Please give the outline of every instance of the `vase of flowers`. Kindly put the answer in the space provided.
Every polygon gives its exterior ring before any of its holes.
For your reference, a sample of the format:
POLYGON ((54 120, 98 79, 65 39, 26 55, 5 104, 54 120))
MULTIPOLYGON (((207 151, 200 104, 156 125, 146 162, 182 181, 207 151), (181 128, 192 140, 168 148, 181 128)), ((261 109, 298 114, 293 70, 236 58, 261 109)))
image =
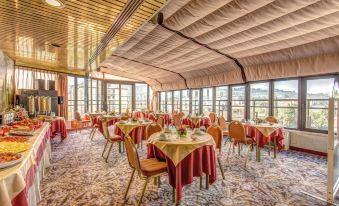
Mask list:
POLYGON ((186 137, 187 136, 187 132, 186 128, 181 127, 177 129, 177 132, 180 137, 186 137))

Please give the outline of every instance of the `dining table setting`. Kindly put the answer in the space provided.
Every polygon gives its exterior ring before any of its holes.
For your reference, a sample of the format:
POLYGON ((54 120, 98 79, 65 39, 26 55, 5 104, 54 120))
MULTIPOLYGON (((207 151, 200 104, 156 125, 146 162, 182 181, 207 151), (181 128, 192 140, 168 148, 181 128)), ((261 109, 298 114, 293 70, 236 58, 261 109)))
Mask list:
MULTIPOLYGON (((175 190, 175 195, 176 203, 180 203, 183 196, 183 187, 193 182, 195 176, 202 178, 205 173, 206 179, 206 188, 207 188, 216 181, 216 167, 215 144, 213 137, 199 129, 179 129, 177 130, 173 127, 168 127, 161 132, 158 132, 151 135, 148 140, 147 153, 147 158, 156 158, 167 163, 167 166, 169 183, 175 190)), ((200 182, 200 189, 202 189, 202 185, 200 182)))

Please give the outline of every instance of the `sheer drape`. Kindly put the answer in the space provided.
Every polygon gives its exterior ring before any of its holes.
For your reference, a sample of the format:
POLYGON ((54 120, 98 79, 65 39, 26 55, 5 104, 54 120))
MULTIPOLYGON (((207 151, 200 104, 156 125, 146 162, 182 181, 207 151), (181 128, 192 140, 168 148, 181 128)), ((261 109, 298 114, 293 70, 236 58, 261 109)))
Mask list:
MULTIPOLYGON (((49 80, 53 80, 57 82, 58 78, 58 74, 54 72, 39 70, 25 67, 17 66, 15 68, 15 85, 16 89, 37 89, 38 85, 36 80, 40 79, 49 80)), ((45 88, 47 88, 47 80, 46 83, 45 88)))
POLYGON ((59 74, 58 77, 58 85, 57 83, 58 96, 62 96, 64 101, 63 100, 63 104, 60 104, 59 109, 59 116, 61 116, 67 118, 68 114, 68 92, 68 86, 67 75, 65 74, 59 74))

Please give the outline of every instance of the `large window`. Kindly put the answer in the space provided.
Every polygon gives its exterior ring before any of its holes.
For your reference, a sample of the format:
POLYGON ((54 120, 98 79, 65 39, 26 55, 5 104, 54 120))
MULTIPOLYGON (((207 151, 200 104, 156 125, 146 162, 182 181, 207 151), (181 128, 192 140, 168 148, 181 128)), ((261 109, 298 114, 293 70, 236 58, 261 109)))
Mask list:
POLYGON ((234 120, 240 120, 245 119, 245 109, 246 96, 245 94, 246 86, 232 86, 231 89, 232 94, 231 111, 231 119, 234 120))
POLYGON ((106 97, 107 105, 107 110, 110 111, 114 111, 118 113, 120 113, 120 100, 119 102, 120 97, 120 93, 119 84, 117 84, 107 83, 107 99, 106 97))
POLYGON ((75 115, 75 98, 76 100, 75 91, 75 78, 70 76, 68 76, 68 108, 68 117, 67 117, 69 120, 74 119, 75 115))
POLYGON ((160 111, 166 111, 166 92, 160 92, 160 111))
POLYGON ((334 82, 334 78, 325 78, 323 79, 307 79, 306 82, 306 123, 305 127, 311 129, 328 130, 328 101, 332 94, 333 86, 334 82))
POLYGON ((226 119, 228 118, 228 86, 224 86, 220 87, 216 87, 216 111, 217 115, 222 116, 226 119))
POLYGON ((166 91, 167 101, 166 99, 167 102, 166 103, 167 107, 166 112, 171 113, 172 111, 172 91, 168 91, 167 93, 166 91))
POLYGON ((135 109, 139 111, 141 111, 147 109, 148 97, 148 85, 146 84, 137 84, 139 83, 135 84, 135 109))
POLYGON ((192 101, 191 99, 192 107, 192 113, 193 115, 200 114, 200 91, 199 89, 190 90, 192 91, 192 101))
POLYGON ((203 113, 204 115, 208 115, 209 113, 213 111, 213 88, 203 88, 203 92, 202 107, 203 113))
POLYGON ((132 85, 126 85, 122 84, 121 87, 121 93, 120 91, 121 97, 120 95, 121 103, 121 108, 120 112, 123 113, 127 111, 132 111, 132 85))
POLYGON ((180 92, 182 91, 173 91, 173 110, 179 112, 180 112, 180 92))
POLYGON ((181 110, 185 115, 186 113, 186 115, 190 113, 190 93, 189 95, 190 91, 188 90, 183 90, 181 91, 182 97, 182 106, 181 110))
POLYGON ((88 101, 88 111, 91 112, 101 111, 102 105, 102 103, 101 98, 102 100, 101 93, 102 86, 101 88, 101 81, 99 80, 94 79, 90 79, 88 85, 89 98, 88 101))
POLYGON ((261 119, 265 119, 268 115, 269 117, 269 83, 267 82, 265 83, 256 83, 250 84, 250 119, 260 118, 261 119))
POLYGON ((273 115, 278 118, 279 123, 289 128, 297 128, 298 126, 298 80, 287 80, 283 81, 274 81, 273 85, 274 89, 273 96, 273 115))
POLYGON ((85 101, 86 103, 85 95, 86 97, 85 90, 86 87, 85 83, 85 79, 84 78, 80 78, 78 77, 76 82, 77 84, 77 110, 75 110, 81 113, 79 114, 83 114, 86 112, 85 105, 86 107, 85 101))

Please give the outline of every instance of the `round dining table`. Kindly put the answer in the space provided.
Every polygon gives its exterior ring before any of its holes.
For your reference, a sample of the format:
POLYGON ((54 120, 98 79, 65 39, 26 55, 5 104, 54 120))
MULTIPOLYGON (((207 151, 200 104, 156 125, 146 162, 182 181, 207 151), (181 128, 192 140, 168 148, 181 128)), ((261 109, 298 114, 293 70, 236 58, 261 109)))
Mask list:
POLYGON ((128 137, 129 136, 132 138, 135 144, 140 144, 145 137, 146 127, 153 122, 149 121, 138 121, 132 122, 134 121, 129 121, 127 122, 118 122, 114 125, 116 125, 115 131, 114 133, 123 137, 124 138, 128 137))
POLYGON ((210 126, 211 122, 209 118, 208 117, 196 116, 191 116, 193 117, 189 117, 183 118, 182 123, 183 124, 185 125, 189 125, 192 129, 195 128, 200 128, 201 126, 205 126, 203 127, 208 128, 210 126))
POLYGON ((156 158, 161 161, 166 161, 170 186, 176 189, 176 203, 180 203, 183 195, 182 188, 186 185, 192 183, 194 177, 202 177, 204 172, 206 175, 206 188, 209 185, 214 183, 216 179, 216 167, 215 144, 212 136, 206 133, 202 132, 195 134, 188 132, 187 137, 179 137, 176 132, 164 133, 159 132, 151 135, 148 141, 148 145, 147 158, 156 158), (166 139, 162 139, 165 134, 166 139))

